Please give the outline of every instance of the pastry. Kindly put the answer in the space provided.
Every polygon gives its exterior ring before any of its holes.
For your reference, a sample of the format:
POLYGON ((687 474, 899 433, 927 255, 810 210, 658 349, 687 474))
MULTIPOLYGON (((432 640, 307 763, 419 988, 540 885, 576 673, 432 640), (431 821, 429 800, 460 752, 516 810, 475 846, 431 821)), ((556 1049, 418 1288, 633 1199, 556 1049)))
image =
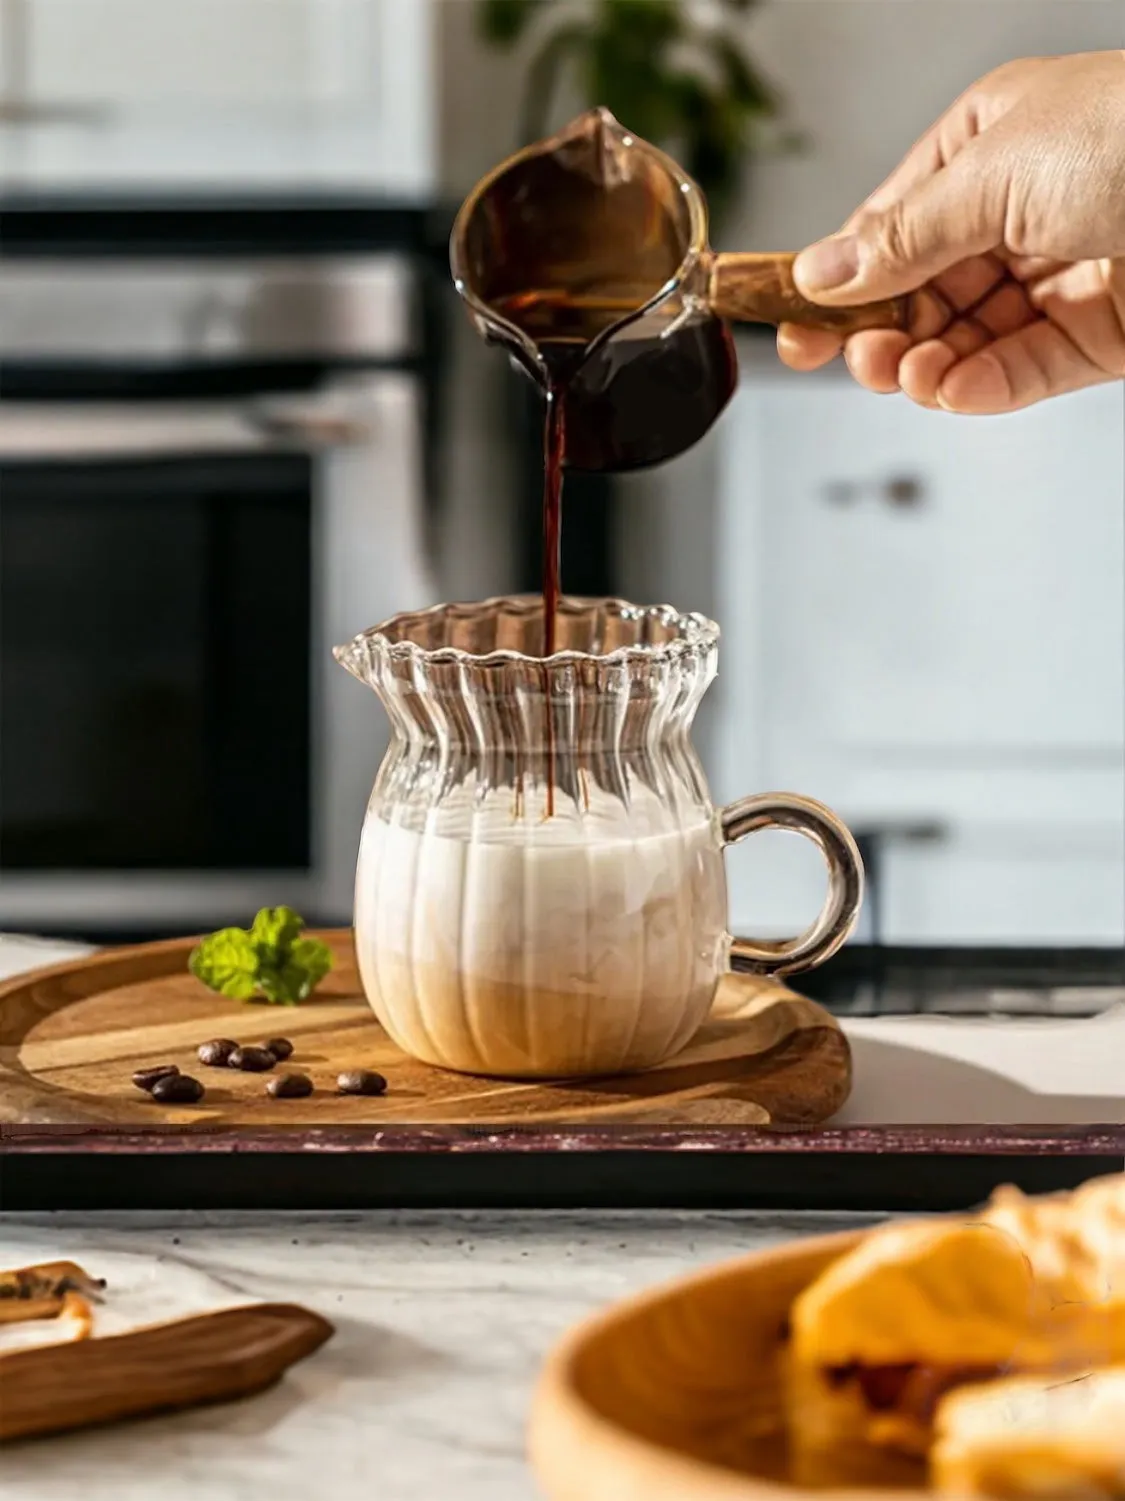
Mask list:
POLYGON ((1125 1364, 1125 1175, 1097 1178, 1072 1193, 1029 1198, 1013 1187, 999 1190, 982 1210, 965 1220, 922 1220, 890 1225, 867 1235, 856 1249, 830 1266, 793 1304, 786 1361, 790 1429, 797 1448, 862 1444, 922 1457, 929 1450, 936 1404, 953 1389, 1023 1374, 1063 1374, 1125 1364))
POLYGON ((1050 1351, 1038 1332, 1040 1312, 1031 1264, 1016 1239, 1000 1229, 977 1222, 925 1221, 891 1225, 867 1236, 854 1251, 834 1263, 798 1297, 792 1308, 786 1366, 791 1435, 799 1447, 863 1443, 921 1456, 928 1451, 936 1402, 951 1388, 1009 1372, 1017 1357, 1024 1368, 1049 1361, 1050 1351))
POLYGON ((956 1392, 941 1401, 935 1422, 936 1442, 931 1458, 931 1480, 936 1489, 964 1496, 986 1495, 1003 1498, 1039 1498, 1043 1501, 1125 1501, 1125 1366, 1068 1377, 1021 1377, 956 1392))
POLYGON ((85 1298, 98 1298, 105 1284, 89 1277, 83 1269, 72 1262, 60 1261, 0 1272, 0 1324, 38 1319, 53 1319, 62 1314, 68 1293, 78 1294, 85 1298))
POLYGON ((980 1215, 982 1221, 1014 1237, 1029 1257, 1043 1306, 1042 1332, 1054 1349, 1056 1366, 1069 1370, 1125 1363, 1125 1175, 1096 1178, 1071 1193, 1029 1198, 1011 1186, 998 1191, 980 1215))
POLYGON ((999 1189, 980 1214, 981 1220, 1014 1236, 1028 1253, 1037 1277, 1050 1285, 1058 1301, 1125 1301, 1125 1174, 1096 1178, 1073 1192, 1029 1198, 1012 1186, 999 1189))
POLYGON ((58 1313, 50 1317, 38 1316, 26 1322, 10 1321, 0 1328, 0 1365, 6 1356, 30 1348, 88 1340, 92 1337, 94 1316, 93 1309, 87 1298, 72 1289, 63 1295, 58 1313))

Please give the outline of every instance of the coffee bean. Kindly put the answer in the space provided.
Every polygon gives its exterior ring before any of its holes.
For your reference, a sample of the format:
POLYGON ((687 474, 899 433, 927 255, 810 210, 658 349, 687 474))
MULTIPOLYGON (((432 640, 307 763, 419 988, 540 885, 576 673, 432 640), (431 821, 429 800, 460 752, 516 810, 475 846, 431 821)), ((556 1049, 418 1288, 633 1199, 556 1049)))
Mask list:
POLYGON ((205 1042, 198 1047, 197 1054, 200 1062, 210 1067, 226 1067, 231 1056, 238 1048, 238 1043, 233 1040, 224 1038, 219 1038, 205 1042))
POLYGON ((202 1099, 205 1091, 203 1085, 193 1077, 178 1074, 168 1075, 156 1082, 151 1091, 153 1098, 162 1103, 195 1103, 202 1099))
POLYGON ((289 1040, 282 1037, 268 1039, 264 1046, 274 1055, 278 1062, 283 1062, 291 1056, 294 1050, 294 1044, 289 1040))
POLYGON ((178 1075, 179 1071, 177 1066, 169 1064, 136 1071, 132 1076, 132 1082, 138 1089, 151 1093, 157 1082, 163 1079, 178 1075))
POLYGON ((376 1071, 359 1069, 343 1072, 337 1078, 337 1090, 343 1094, 366 1095, 371 1096, 383 1094, 387 1088, 387 1079, 376 1071))
POLYGON ((306 1075, 295 1071, 279 1075, 269 1081, 266 1086, 267 1093, 276 1098, 301 1098, 313 1094, 313 1081, 306 1075))
POLYGON ((245 1046, 236 1048, 230 1055, 228 1061, 228 1067, 250 1072, 263 1072, 271 1070, 277 1061, 274 1054, 267 1048, 259 1046, 245 1046))

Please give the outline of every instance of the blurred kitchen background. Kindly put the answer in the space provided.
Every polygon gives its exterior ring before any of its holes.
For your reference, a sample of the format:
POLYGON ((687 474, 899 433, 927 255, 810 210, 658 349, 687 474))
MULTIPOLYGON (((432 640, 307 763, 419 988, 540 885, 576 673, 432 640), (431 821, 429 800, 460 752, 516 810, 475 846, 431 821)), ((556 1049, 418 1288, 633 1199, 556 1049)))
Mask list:
MULTIPOLYGON (((561 18, 605 24, 604 3, 521 5, 431 0, 0 0, 0 928, 101 937, 198 931, 284 900, 315 922, 348 922, 359 821, 386 736, 378 703, 331 662, 329 646, 396 610, 538 585, 539 471, 532 393, 473 332, 449 283, 444 249, 453 210, 478 177, 516 146, 530 103, 552 127, 595 101, 584 79, 600 70, 643 115, 654 103, 631 48, 577 51, 549 93, 541 50, 561 18)), ((883 945, 1120 949, 1125 935, 1125 563, 1122 387, 1110 386, 1006 419, 961 421, 858 391, 841 368, 799 379, 777 365, 768 332, 740 332, 741 390, 707 441, 665 470, 618 481, 575 480, 564 513, 564 587, 712 612, 723 628, 720 676, 699 719, 698 740, 717 798, 790 787, 834 804, 861 837, 873 880, 861 939, 883 945)), ((1121 0, 721 0, 678 7, 718 73, 684 94, 664 133, 714 184, 721 248, 793 249, 835 228, 973 77, 1014 56, 1121 46, 1121 0), (713 45, 720 24, 744 65, 713 45)), ((822 894, 819 858, 801 842, 767 834, 729 857, 734 929, 780 933, 804 926, 822 894)), ((669 6, 624 0, 639 27, 669 6)))

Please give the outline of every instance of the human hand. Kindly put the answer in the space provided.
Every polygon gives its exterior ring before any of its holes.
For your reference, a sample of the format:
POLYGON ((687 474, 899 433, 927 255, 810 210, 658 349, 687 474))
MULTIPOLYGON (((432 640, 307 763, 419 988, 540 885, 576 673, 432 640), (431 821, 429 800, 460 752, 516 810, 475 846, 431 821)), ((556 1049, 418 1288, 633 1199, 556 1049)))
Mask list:
MULTIPOLYGON (((793 270, 800 292, 821 304, 843 306, 915 292, 910 331, 864 331, 846 339, 844 355, 854 378, 875 392, 902 391, 921 406, 974 415, 1012 411, 1051 396, 1125 376, 1125 50, 1020 60, 984 76, 953 104, 839 232, 800 254, 793 270)), ((778 354, 794 370, 816 370, 841 351, 838 336, 783 324, 778 333, 778 354)))

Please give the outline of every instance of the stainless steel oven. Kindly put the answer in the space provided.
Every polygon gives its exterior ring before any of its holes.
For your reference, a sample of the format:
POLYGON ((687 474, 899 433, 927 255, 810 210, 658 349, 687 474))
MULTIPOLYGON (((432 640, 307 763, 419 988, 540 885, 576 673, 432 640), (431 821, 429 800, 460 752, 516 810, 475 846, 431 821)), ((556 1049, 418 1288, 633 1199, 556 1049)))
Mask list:
POLYGON ((332 662, 330 645, 391 612, 437 598, 426 545, 416 283, 404 257, 0 263, 0 927, 61 931, 179 929, 245 918, 261 903, 290 902, 310 920, 347 921, 361 813, 386 739, 379 705, 332 662))

